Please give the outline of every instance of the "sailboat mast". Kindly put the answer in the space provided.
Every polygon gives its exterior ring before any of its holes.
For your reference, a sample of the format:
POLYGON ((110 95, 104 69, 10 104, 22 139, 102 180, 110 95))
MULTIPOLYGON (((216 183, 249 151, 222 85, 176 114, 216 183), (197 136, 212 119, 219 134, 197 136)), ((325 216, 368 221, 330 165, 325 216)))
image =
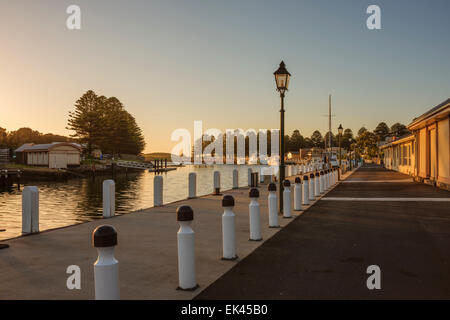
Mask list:
POLYGON ((328 145, 330 151, 332 146, 331 143, 332 142, 331 135, 331 93, 329 96, 329 138, 328 136, 329 140, 329 144, 328 145))

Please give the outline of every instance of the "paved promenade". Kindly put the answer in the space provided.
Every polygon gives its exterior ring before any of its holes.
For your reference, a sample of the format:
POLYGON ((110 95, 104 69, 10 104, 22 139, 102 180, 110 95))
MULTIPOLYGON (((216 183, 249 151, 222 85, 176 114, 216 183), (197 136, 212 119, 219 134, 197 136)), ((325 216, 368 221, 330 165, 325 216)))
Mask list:
POLYGON ((300 299, 430 299, 437 298, 450 299, 450 192, 438 189, 428 185, 413 182, 409 176, 374 166, 365 166, 358 170, 303 214, 258 248, 232 269, 198 295, 196 299, 300 299), (366 284, 368 276, 366 270, 369 265, 378 265, 381 269, 381 290, 368 290, 366 284))
MULTIPOLYGON (((90 222, 65 228, 5 241, 11 248, 0 250, 0 299, 94 299, 93 266, 98 254, 91 244, 91 233, 100 224, 112 224, 118 232, 118 245, 115 251, 120 264, 120 286, 122 299, 191 299, 238 263, 275 234, 284 229, 268 228, 267 185, 260 186, 261 221, 263 241, 259 242, 249 241, 248 188, 227 191, 226 194, 232 194, 235 198, 237 253, 240 258, 236 261, 222 261, 222 241, 221 218, 223 211, 221 204, 222 196, 207 196, 166 205, 108 219, 90 222), (194 221, 192 225, 196 235, 196 249, 197 278, 200 288, 193 292, 189 292, 174 290, 178 285, 177 250, 177 231, 179 227, 175 212, 178 205, 190 205, 194 211, 194 221), (65 271, 69 265, 78 265, 81 269, 81 290, 67 290, 66 283, 68 276, 65 271)), ((284 219, 280 218, 280 224, 284 227, 295 219, 284 219)), ((226 298, 234 298, 233 293, 226 298)))

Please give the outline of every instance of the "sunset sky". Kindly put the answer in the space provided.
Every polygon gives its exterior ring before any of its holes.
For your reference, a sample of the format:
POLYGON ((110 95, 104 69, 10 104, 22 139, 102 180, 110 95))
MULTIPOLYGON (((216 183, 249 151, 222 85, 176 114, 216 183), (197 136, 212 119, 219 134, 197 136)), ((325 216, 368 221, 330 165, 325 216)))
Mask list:
POLYGON ((279 96, 276 92, 273 74, 282 59, 292 76, 285 103, 287 133, 297 128, 306 137, 318 128, 324 135, 327 129, 328 94, 333 94, 333 131, 341 124, 355 132, 363 125, 372 130, 383 120, 390 126, 395 122, 407 124, 415 117, 450 97, 450 1, 375 0, 281 1, 241 0, 118 1, 108 0, 0 0, 0 126, 10 131, 26 126, 45 133, 70 134, 66 127, 68 115, 77 99, 90 88, 101 95, 118 97, 135 117, 145 136, 147 144, 146 152, 170 151, 176 143, 170 141, 171 132, 180 127, 193 131, 193 120, 203 120, 203 129, 250 128, 279 128, 279 96), (368 30, 366 26, 366 8, 372 4, 380 5, 382 30, 368 30), (71 3, 81 7, 81 30, 67 30, 66 25, 66 9, 71 3))

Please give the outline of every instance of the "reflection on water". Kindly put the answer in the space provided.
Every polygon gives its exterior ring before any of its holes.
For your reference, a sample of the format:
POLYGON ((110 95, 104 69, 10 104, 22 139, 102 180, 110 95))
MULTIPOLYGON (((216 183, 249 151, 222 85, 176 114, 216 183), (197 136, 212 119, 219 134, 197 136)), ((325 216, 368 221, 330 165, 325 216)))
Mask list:
MULTIPOLYGON (((40 231, 93 220, 102 217, 102 181, 110 177, 104 176, 95 178, 73 179, 63 182, 39 182, 27 183, 27 185, 34 185, 39 188, 40 212, 40 231)), ((223 190, 230 189, 232 185, 232 172, 236 167, 239 171, 239 186, 247 186, 247 179, 248 165, 219 165, 199 168, 191 166, 184 167, 162 174, 164 178, 164 204, 187 198, 188 194, 188 173, 197 172, 197 195, 205 195, 213 192, 213 171, 217 170, 221 171, 221 184, 223 190)), ((115 176, 116 188, 116 214, 122 214, 153 206, 153 180, 154 174, 146 171, 124 175, 115 176)), ((21 209, 22 203, 21 191, 14 187, 8 190, 0 191, 0 229, 8 229, 0 234, 0 240, 21 235, 22 213, 21 209)), ((252 166, 254 171, 258 170, 258 166, 252 166)))

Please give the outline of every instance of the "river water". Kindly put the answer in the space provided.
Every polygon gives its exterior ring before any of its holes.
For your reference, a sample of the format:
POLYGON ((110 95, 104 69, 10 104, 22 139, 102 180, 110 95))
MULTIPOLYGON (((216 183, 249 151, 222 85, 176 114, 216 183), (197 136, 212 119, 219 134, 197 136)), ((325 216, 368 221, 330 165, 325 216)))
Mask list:
MULTIPOLYGON (((75 224, 102 218, 102 186, 103 180, 111 178, 106 175, 94 178, 83 178, 71 179, 65 182, 29 182, 25 185, 36 185, 39 190, 39 213, 40 219, 39 223, 41 231, 75 224)), ((188 194, 188 173, 197 172, 197 196, 213 193, 213 173, 216 169, 221 172, 221 189, 226 190, 232 188, 232 172, 236 167, 239 171, 239 186, 248 186, 248 165, 216 165, 205 167, 184 166, 162 174, 164 182, 163 186, 164 204, 187 198, 188 194)), ((144 171, 126 175, 122 174, 115 177, 116 189, 116 215, 124 214, 153 206, 153 179, 156 174, 144 171)), ((0 191, 0 229, 7 229, 0 233, 0 240, 21 236, 22 216, 22 193, 14 185, 11 189, 0 191)), ((254 172, 259 171, 259 166, 252 166, 254 172)))

